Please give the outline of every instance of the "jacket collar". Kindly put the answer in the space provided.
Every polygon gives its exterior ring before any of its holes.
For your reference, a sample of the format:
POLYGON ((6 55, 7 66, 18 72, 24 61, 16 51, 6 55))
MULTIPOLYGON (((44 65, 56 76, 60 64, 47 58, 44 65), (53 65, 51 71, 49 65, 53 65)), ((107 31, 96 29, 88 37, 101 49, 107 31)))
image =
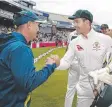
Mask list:
POLYGON ((25 43, 26 45, 27 43, 27 42, 25 38, 21 33, 17 32, 12 32, 12 34, 17 40, 21 40, 20 41, 25 43))

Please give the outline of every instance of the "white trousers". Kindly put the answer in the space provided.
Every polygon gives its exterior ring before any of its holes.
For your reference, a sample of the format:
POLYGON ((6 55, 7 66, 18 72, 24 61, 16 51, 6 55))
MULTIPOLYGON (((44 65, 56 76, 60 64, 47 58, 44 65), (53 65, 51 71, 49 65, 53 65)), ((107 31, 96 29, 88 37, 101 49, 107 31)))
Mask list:
POLYGON ((78 65, 74 65, 74 67, 70 67, 68 74, 68 79, 67 90, 65 98, 65 102, 64 107, 72 107, 72 103, 76 92, 76 85, 79 79, 79 73, 80 75, 79 70, 79 69, 78 65))
POLYGON ((85 81, 81 81, 79 78, 79 81, 76 86, 77 92, 77 99, 78 97, 77 103, 77 107, 90 107, 90 106, 92 103, 95 97, 93 93, 93 88, 92 90, 93 84, 93 83, 92 81, 90 86, 90 82, 85 81), (91 86, 92 86, 92 87, 91 88, 91 86))
POLYGON ((88 99, 84 98, 78 98, 77 103, 77 107, 90 107, 94 99, 92 98, 88 98, 90 99, 86 98, 88 99))

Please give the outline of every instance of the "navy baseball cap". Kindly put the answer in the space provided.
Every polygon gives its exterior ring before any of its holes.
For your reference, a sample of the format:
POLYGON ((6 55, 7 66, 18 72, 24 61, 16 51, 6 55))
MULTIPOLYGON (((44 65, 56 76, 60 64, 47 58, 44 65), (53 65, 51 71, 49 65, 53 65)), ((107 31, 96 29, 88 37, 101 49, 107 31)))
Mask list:
POLYGON ((38 17, 40 16, 38 16, 34 13, 30 11, 20 11, 22 12, 18 12, 13 15, 13 21, 14 25, 18 26, 21 25, 22 25, 30 21, 35 21, 36 22, 43 23, 43 21, 38 17))
POLYGON ((68 17, 68 19, 73 20, 77 18, 84 18, 88 19, 92 24, 93 20, 93 16, 92 13, 87 10, 77 10, 72 16, 68 17))

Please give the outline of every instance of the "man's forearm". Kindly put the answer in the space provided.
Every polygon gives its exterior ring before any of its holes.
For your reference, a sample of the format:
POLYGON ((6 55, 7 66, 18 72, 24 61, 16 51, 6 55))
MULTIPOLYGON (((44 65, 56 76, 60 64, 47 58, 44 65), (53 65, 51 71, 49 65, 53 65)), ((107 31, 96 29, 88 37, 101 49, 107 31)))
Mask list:
POLYGON ((69 68, 70 66, 69 62, 66 61, 62 59, 60 62, 60 65, 55 69, 60 70, 65 70, 69 68))

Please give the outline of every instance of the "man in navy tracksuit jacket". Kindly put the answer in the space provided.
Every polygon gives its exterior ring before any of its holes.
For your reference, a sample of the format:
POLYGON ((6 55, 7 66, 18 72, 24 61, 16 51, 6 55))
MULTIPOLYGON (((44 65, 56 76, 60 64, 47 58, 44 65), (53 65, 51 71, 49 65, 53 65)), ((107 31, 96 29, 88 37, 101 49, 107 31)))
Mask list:
POLYGON ((46 66, 42 69, 37 72, 35 72, 34 62, 34 58, 31 50, 27 45, 27 43, 34 38, 34 37, 31 39, 32 35, 33 37, 35 33, 36 34, 38 22, 39 19, 38 18, 34 13, 27 11, 23 11, 18 13, 20 15, 16 16, 15 15, 14 24, 16 24, 19 28, 20 29, 16 32, 15 32, 8 34, 1 34, 0 37, 0 107, 29 107, 30 105, 30 98, 29 93, 44 82, 45 81, 46 81, 49 76, 54 72, 54 70, 58 64, 57 62, 50 58, 47 59, 46 66))

